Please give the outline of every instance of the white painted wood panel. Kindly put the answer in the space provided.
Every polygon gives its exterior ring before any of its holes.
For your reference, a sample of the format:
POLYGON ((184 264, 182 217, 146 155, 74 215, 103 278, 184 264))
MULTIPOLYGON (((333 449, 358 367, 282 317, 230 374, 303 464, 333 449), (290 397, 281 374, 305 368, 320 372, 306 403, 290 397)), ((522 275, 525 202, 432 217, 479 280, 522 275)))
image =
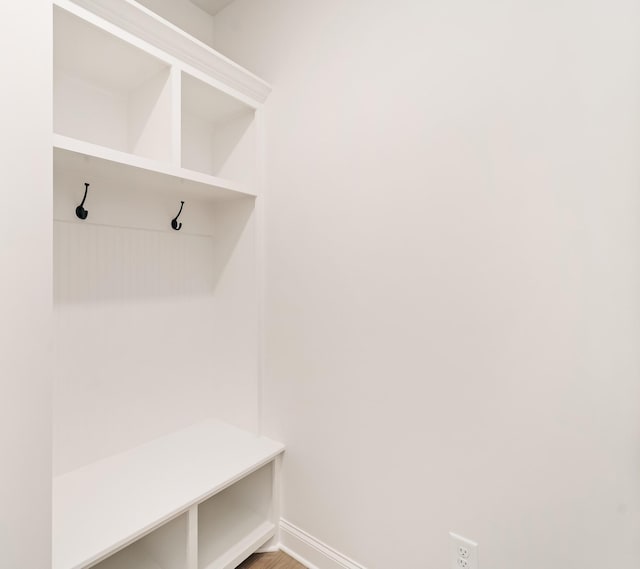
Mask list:
POLYGON ((142 300, 171 296, 192 297, 198 295, 214 294, 216 270, 214 263, 215 242, 212 236, 118 227, 71 221, 55 221, 54 226, 54 258, 56 266, 67 268, 55 271, 54 298, 57 303, 68 303, 142 300))
POLYGON ((128 150, 136 155, 148 157, 167 162, 171 162, 172 154, 173 119, 172 114, 173 106, 172 101, 175 95, 170 77, 171 68, 167 67, 142 83, 134 90, 129 95, 127 114, 129 120, 128 129, 128 150))

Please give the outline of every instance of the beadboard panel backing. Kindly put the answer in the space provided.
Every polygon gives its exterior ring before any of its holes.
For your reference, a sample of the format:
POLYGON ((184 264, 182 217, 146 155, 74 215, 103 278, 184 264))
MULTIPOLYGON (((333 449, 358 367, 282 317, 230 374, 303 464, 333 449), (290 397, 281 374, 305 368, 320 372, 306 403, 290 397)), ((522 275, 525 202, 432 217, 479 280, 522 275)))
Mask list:
POLYGON ((254 208, 252 198, 222 203, 189 202, 193 224, 187 221, 180 232, 154 227, 157 211, 163 205, 161 196, 131 194, 125 202, 115 198, 86 199, 90 218, 85 222, 72 220, 59 205, 72 201, 63 185, 56 184, 57 218, 54 224, 54 281, 56 377, 54 392, 54 470, 57 475, 214 415, 245 429, 257 430, 257 342, 254 208), (136 222, 133 216, 127 219, 126 206, 147 201, 147 209, 139 208, 139 227, 107 224, 108 215, 124 224, 136 222))
POLYGON ((59 269, 55 271, 54 296, 57 303, 121 301, 162 297, 175 297, 211 294, 215 289, 214 266, 214 240, 211 236, 172 234, 167 232, 56 221, 54 225, 55 258, 59 269))

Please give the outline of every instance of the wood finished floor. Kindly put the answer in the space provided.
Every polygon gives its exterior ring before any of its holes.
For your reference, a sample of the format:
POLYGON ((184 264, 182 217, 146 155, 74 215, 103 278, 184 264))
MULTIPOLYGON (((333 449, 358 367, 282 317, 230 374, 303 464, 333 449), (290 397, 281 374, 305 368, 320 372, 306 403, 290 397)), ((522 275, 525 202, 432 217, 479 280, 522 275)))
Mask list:
POLYGON ((278 552, 276 553, 270 553, 256 554, 252 556, 237 568, 239 569, 306 569, 303 565, 282 552, 278 552))

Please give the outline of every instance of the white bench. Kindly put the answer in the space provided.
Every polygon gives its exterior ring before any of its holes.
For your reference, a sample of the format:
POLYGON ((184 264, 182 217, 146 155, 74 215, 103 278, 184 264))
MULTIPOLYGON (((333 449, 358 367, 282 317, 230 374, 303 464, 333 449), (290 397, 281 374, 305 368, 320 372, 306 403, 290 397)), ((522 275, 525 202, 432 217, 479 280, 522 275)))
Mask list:
POLYGON ((55 478, 53 485, 53 569, 84 569, 95 566, 100 569, 232 569, 275 535, 278 519, 278 463, 285 446, 266 438, 260 437, 218 421, 210 420, 76 470, 55 478))

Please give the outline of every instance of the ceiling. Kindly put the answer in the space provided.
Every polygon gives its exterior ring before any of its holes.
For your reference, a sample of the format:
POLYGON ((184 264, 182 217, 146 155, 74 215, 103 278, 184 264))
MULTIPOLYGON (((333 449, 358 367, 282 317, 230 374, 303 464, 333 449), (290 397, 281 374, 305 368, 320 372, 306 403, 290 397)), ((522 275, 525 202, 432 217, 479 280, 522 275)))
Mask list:
POLYGON ((190 0, 191 2, 210 14, 215 15, 234 0, 190 0))

